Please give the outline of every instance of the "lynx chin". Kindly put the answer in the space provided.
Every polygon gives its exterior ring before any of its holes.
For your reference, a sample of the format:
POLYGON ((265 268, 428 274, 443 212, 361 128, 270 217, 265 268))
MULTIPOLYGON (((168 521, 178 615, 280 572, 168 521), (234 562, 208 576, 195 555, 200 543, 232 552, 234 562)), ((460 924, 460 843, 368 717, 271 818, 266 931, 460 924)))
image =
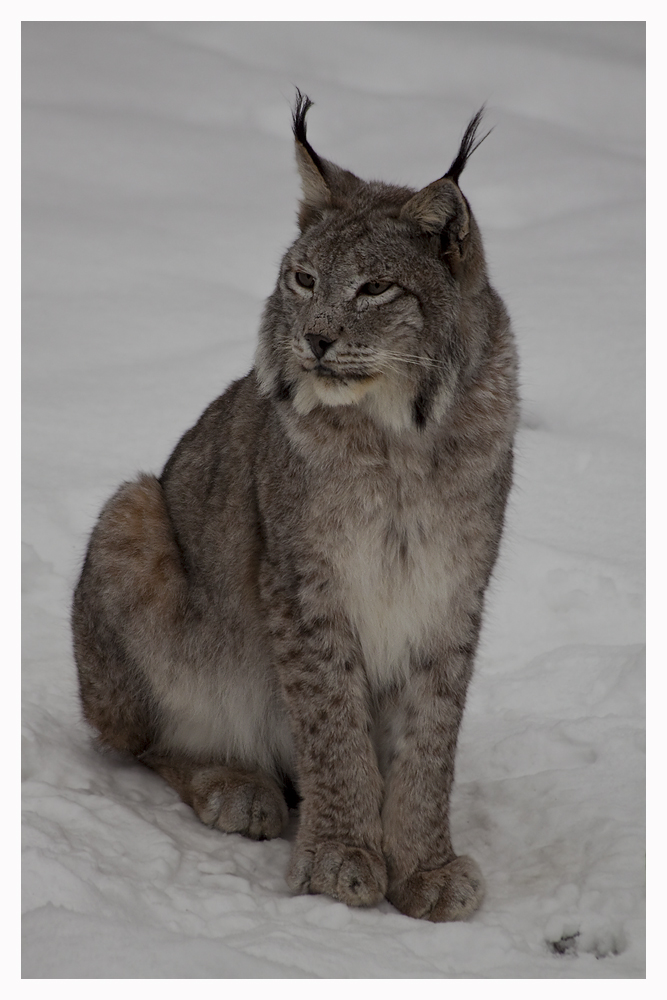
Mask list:
POLYGON ((254 367, 213 402, 177 445, 161 474, 124 483, 105 506, 94 529, 73 603, 72 622, 83 712, 101 747, 130 753, 163 777, 207 826, 257 839, 279 837, 288 819, 288 805, 299 805, 299 826, 286 880, 295 893, 324 893, 353 906, 371 906, 385 896, 404 914, 433 921, 466 919, 483 900, 483 879, 474 859, 456 855, 449 834, 449 806, 457 739, 481 624, 485 590, 496 558, 512 474, 512 446, 517 418, 517 362, 507 312, 488 280, 480 232, 458 181, 477 140, 481 111, 472 118, 448 172, 421 190, 362 180, 315 153, 305 133, 310 100, 297 91, 292 125, 302 186, 298 236, 282 259, 275 289, 265 305, 254 367))

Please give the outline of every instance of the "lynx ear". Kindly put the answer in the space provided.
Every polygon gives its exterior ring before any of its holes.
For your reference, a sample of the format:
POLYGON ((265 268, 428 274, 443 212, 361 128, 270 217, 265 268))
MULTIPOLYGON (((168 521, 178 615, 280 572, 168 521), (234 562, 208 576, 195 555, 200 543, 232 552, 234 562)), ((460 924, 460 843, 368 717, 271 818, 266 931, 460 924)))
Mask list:
POLYGON ((293 128, 297 165, 301 178, 303 195, 299 213, 299 224, 302 230, 319 218, 322 211, 332 205, 332 194, 325 175, 325 165, 309 143, 306 131, 306 115, 313 102, 297 88, 295 105, 293 111, 293 128))
POLYGON ((470 229, 470 215, 467 203, 455 182, 446 176, 417 192, 401 209, 400 218, 409 221, 415 222, 424 232, 440 238, 440 251, 448 257, 448 263, 452 264, 464 258, 470 229))
POLYGON ((461 216, 461 227, 465 229, 467 206, 457 185, 447 177, 443 177, 424 188, 411 197, 401 209, 400 218, 416 222, 424 231, 435 235, 441 232, 451 221, 456 216, 461 216))
POLYGON ((307 139, 305 118, 312 102, 306 95, 302 95, 297 87, 295 105, 293 111, 293 129, 295 141, 297 163, 302 183, 302 199, 299 211, 299 224, 302 231, 319 220, 325 210, 332 208, 349 208, 351 201, 364 184, 352 173, 318 156, 307 139))
POLYGON ((401 218, 414 220, 425 232, 440 236, 440 248, 452 268, 465 257, 470 231, 470 212, 468 204, 460 190, 458 180, 470 156, 489 135, 491 130, 476 142, 476 136, 484 111, 483 106, 469 122, 454 160, 444 176, 415 194, 403 207, 400 214, 401 218))

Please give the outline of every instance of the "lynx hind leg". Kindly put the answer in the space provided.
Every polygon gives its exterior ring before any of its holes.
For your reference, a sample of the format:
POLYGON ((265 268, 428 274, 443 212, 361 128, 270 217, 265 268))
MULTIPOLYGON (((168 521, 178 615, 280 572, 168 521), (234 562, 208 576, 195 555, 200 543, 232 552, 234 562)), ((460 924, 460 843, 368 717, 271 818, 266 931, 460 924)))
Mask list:
POLYGON ((182 607, 185 583, 180 556, 171 525, 162 488, 155 477, 143 473, 136 481, 124 483, 103 509, 92 535, 87 559, 102 593, 115 600, 117 609, 129 608, 145 622, 173 618, 182 607))
POLYGON ((145 665, 164 647, 177 641, 183 630, 185 607, 185 582, 161 487, 154 477, 143 474, 137 481, 124 483, 103 509, 92 536, 72 607, 72 627, 83 711, 88 722, 97 732, 100 745, 139 755, 156 739, 160 707, 155 703, 145 665))
POLYGON ((229 765, 198 765, 152 757, 150 753, 141 759, 163 777, 178 793, 183 801, 191 806, 202 823, 228 833, 238 833, 255 840, 271 839, 280 835, 287 822, 288 810, 282 789, 274 778, 259 771, 252 771, 229 765))

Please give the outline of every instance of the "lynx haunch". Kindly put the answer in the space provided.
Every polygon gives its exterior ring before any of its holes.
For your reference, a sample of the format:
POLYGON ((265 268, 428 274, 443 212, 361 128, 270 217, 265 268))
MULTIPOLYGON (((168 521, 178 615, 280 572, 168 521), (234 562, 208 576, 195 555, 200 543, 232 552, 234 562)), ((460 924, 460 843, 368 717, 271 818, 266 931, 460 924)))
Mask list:
POLYGON ((420 191, 363 180, 317 155, 307 139, 305 119, 311 101, 297 92, 293 126, 303 193, 299 213, 299 235, 283 258, 276 286, 265 307, 254 368, 214 402, 180 441, 158 479, 147 474, 123 485, 105 506, 94 530, 74 599, 72 621, 83 712, 101 746, 129 752, 165 778, 206 825, 258 839, 278 836, 288 819, 287 803, 299 803, 299 825, 287 878, 292 891, 327 894, 350 905, 371 905, 385 896, 404 914, 439 921, 467 918, 480 904, 484 882, 474 860, 454 854, 449 831, 449 802, 458 732, 481 624, 485 589, 497 555, 512 472, 512 445, 517 417, 516 356, 506 310, 488 281, 480 233, 458 180, 475 143, 481 112, 472 119, 449 171, 420 191))

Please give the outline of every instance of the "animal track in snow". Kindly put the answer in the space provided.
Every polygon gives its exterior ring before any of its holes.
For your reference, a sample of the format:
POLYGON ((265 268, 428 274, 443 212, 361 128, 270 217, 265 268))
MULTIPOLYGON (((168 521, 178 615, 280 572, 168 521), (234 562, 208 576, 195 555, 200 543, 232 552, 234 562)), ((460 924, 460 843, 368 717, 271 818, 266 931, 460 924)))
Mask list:
POLYGON ((554 955, 575 957, 583 953, 593 954, 597 959, 620 954, 627 948, 627 939, 621 924, 593 918, 586 919, 554 917, 549 922, 546 929, 545 938, 548 947, 554 955))

